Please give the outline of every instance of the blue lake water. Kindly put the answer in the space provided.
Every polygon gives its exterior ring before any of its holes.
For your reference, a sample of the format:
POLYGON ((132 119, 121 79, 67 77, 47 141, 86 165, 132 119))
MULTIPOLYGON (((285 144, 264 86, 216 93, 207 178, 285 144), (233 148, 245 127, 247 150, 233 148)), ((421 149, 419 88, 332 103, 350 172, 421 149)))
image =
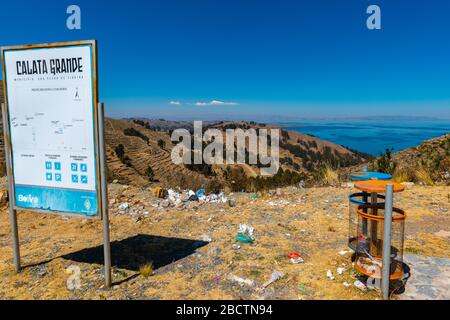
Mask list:
POLYGON ((323 140, 327 140, 363 152, 377 156, 388 148, 392 148, 396 151, 416 146, 426 140, 433 138, 438 137, 450 132, 450 120, 406 120, 402 121, 388 120, 335 120, 333 121, 315 121, 293 122, 282 122, 283 129, 290 130, 313 135, 323 140))

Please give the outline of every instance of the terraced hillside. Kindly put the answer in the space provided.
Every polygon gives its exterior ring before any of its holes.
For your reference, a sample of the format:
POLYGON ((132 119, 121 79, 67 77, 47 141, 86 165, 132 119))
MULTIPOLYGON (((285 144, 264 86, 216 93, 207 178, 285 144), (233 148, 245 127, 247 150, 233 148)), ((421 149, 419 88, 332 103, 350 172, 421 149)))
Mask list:
POLYGON ((207 183, 209 179, 202 175, 189 170, 182 166, 175 165, 171 159, 171 150, 172 144, 167 133, 150 130, 128 121, 111 119, 107 118, 105 126, 105 134, 107 153, 107 158, 110 180, 117 180, 127 183, 137 185, 145 185, 151 182, 147 173, 149 166, 154 174, 153 180, 164 186, 171 187, 201 186, 207 183), (119 145, 124 146, 124 156, 120 159, 116 151, 119 145), (130 131, 130 128, 134 129, 134 133, 139 132, 142 136, 125 135, 125 130, 130 131), (157 145, 159 141, 163 141, 164 146, 157 145))

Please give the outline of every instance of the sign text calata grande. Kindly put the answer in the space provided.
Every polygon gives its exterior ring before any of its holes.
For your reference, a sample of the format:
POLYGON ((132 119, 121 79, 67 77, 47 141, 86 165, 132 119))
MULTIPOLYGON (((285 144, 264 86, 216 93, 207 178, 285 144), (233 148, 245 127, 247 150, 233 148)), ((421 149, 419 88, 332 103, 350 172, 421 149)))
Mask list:
POLYGON ((71 73, 83 73, 83 57, 75 57, 73 58, 55 59, 45 60, 17 61, 16 63, 17 75, 42 75, 51 74, 53 75, 71 73))

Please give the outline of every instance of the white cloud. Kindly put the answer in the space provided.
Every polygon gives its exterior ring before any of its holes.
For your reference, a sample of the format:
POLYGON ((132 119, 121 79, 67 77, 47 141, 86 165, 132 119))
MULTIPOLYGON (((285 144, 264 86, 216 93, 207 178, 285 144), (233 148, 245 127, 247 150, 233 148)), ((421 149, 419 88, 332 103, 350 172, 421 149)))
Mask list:
POLYGON ((172 105, 180 105, 182 104, 178 101, 170 101, 169 104, 172 105))
POLYGON ((235 106, 239 105, 238 103, 234 102, 226 102, 215 100, 213 100, 209 102, 197 102, 193 105, 200 106, 235 106))

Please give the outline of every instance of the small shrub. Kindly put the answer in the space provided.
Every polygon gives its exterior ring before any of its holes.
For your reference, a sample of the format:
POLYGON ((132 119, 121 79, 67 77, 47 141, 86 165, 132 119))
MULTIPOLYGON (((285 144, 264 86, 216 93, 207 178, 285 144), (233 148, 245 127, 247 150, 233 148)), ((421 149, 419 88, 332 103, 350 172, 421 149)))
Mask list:
POLYGON ((121 144, 120 144, 115 147, 115 152, 117 156, 121 161, 124 164, 129 167, 133 166, 132 165, 131 160, 126 154, 125 156, 125 149, 123 145, 121 144))
POLYGON ((6 162, 4 161, 3 160, 0 164, 0 177, 6 176, 6 162))
POLYGON ((393 181, 400 183, 405 182, 409 182, 410 180, 410 175, 408 171, 405 168, 401 167, 396 167, 394 172, 393 175, 393 181))
POLYGON ((151 263, 147 263, 145 264, 140 266, 139 268, 139 272, 142 276, 146 278, 152 276, 154 271, 153 268, 153 264, 151 263))
POLYGON ((149 140, 150 139, 139 131, 133 128, 127 128, 123 131, 125 135, 130 136, 135 136, 140 138, 146 142, 148 145, 149 140))
POLYGON ((390 174, 393 174, 396 168, 396 164, 392 157, 392 155, 393 149, 386 149, 385 153, 380 155, 380 156, 376 161, 376 170, 382 172, 390 174))
POLYGON ((152 168, 150 167, 152 166, 148 166, 146 170, 145 169, 145 174, 149 181, 154 181, 154 173, 152 168))
POLYGON ((322 183, 326 184, 327 185, 335 185, 339 183, 339 176, 337 171, 332 168, 329 164, 326 164, 323 168, 321 172, 321 177, 322 183))
POLYGON ((124 146, 121 144, 120 144, 115 147, 115 152, 118 158, 121 159, 124 157, 125 153, 124 146))
POLYGON ((157 143, 160 148, 163 149, 165 148, 165 144, 166 145, 164 140, 160 139, 159 139, 157 143))
POLYGON ((434 182, 430 174, 426 168, 422 165, 420 165, 418 169, 415 172, 415 176, 418 182, 422 183, 429 186, 433 186, 434 184, 434 182))

